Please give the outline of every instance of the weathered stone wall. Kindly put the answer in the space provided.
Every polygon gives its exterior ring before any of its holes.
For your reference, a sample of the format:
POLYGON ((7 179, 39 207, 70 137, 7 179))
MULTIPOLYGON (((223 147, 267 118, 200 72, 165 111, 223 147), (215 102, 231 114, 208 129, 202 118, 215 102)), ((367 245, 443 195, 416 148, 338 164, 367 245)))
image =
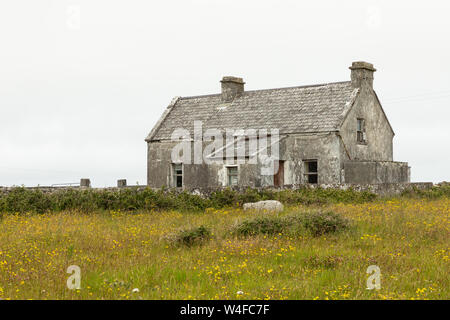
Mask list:
POLYGON ((394 134, 375 94, 371 87, 367 85, 362 85, 359 94, 354 103, 353 107, 349 112, 341 128, 340 133, 343 141, 342 155, 342 159, 349 160, 393 161, 393 140, 394 134), (366 144, 357 142, 357 118, 365 119, 366 144))
POLYGON ((305 173, 304 160, 317 160, 318 164, 318 172, 319 184, 337 184, 341 182, 340 177, 340 165, 339 160, 340 146, 338 137, 333 133, 319 133, 315 134, 300 134, 290 135, 286 140, 286 154, 281 158, 285 160, 285 184, 302 184, 307 183, 305 173))
MULTIPOLYGON (((319 183, 341 183, 340 172, 341 168, 340 159, 340 144, 338 136, 334 133, 322 133, 320 134, 295 134, 284 137, 279 145, 279 152, 280 160, 285 160, 284 171, 285 184, 300 184, 305 183, 303 160, 318 159, 319 183)), ((184 186, 188 188, 220 187, 227 185, 227 176, 226 167, 232 165, 238 165, 239 185, 254 187, 274 186, 273 176, 267 176, 261 175, 261 164, 251 164, 247 159, 244 163, 240 163, 236 160, 227 161, 222 164, 183 164, 184 176, 184 186)), ((177 143, 169 141, 153 142, 148 144, 148 170, 147 174, 148 186, 152 187, 173 186, 171 151, 177 143)), ((194 148, 191 142, 191 159, 194 160, 194 148)), ((209 143, 203 143, 204 150, 209 143)))
MULTIPOLYGON (((333 184, 346 183, 365 184, 388 183, 401 183, 410 182, 408 164, 403 162, 383 161, 349 161, 348 158, 342 159, 342 141, 338 135, 334 133, 295 134, 285 137, 280 144, 280 159, 285 161, 284 166, 284 181, 286 185, 298 185, 306 183, 304 160, 318 159, 319 184, 333 184)), ((246 163, 239 163, 235 160, 227 161, 222 164, 183 164, 184 175, 183 180, 184 187, 191 188, 223 187, 227 185, 227 165, 237 165, 239 185, 251 187, 268 187, 274 185, 273 176, 261 176, 261 164, 249 164, 247 158, 246 163)), ((148 186, 155 188, 164 186, 169 187, 174 186, 171 157, 172 150, 176 143, 168 141, 169 142, 155 142, 149 143, 148 164, 148 186)), ((191 147, 191 159, 194 159, 193 145, 191 147)), ((203 151, 207 144, 203 143, 203 151)))
POLYGON ((406 183, 410 182, 410 168, 408 167, 408 163, 402 162, 380 161, 346 161, 344 164, 344 179, 345 183, 362 184, 368 183, 371 184, 394 183, 406 183))
MULTIPOLYGON (((49 193, 62 192, 68 190, 75 190, 90 189, 92 188, 78 187, 56 187, 44 186, 40 186, 38 187, 25 187, 25 189, 30 190, 39 190, 44 193, 49 193)), ((19 187, 6 187, 0 186, 0 194, 5 193, 7 193, 19 187)))
POLYGON ((172 149, 177 143, 168 141, 170 142, 156 142, 148 143, 148 154, 147 177, 147 184, 151 187, 155 187, 170 186, 172 177, 171 176, 171 155, 172 149))

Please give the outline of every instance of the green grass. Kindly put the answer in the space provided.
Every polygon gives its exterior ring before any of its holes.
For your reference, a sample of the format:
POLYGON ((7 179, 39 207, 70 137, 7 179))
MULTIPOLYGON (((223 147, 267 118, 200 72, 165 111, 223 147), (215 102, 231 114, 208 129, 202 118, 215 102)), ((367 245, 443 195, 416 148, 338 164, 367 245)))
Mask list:
POLYGON ((414 196, 398 198, 344 203, 329 201, 319 204, 288 205, 283 213, 277 214, 245 212, 238 207, 187 211, 161 209, 124 211, 114 210, 48 212, 40 214, 28 213, 14 214, 9 212, 0 220, 0 298, 7 299, 450 299, 449 263, 450 201, 448 197, 431 198, 414 196), (367 267, 371 265, 378 265, 381 270, 381 290, 366 290, 367 267), (66 286, 69 265, 78 265, 81 269, 81 290, 69 290, 66 286), (244 222, 252 222, 246 227, 256 231, 242 236, 234 232, 244 222), (311 220, 327 232, 311 232, 305 221, 311 220), (266 225, 262 230, 258 225, 262 220, 266 225), (174 235, 178 244, 173 246, 174 235))

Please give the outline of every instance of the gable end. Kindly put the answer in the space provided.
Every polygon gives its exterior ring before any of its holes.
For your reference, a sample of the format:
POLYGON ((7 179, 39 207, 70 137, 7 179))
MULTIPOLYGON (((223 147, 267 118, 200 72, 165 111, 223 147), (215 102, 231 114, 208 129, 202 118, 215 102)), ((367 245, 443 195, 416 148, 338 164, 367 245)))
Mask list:
POLYGON ((149 134, 148 135, 145 140, 146 142, 150 142, 155 136, 157 132, 169 114, 173 109, 181 97, 177 96, 178 97, 173 98, 171 102, 166 109, 149 134))

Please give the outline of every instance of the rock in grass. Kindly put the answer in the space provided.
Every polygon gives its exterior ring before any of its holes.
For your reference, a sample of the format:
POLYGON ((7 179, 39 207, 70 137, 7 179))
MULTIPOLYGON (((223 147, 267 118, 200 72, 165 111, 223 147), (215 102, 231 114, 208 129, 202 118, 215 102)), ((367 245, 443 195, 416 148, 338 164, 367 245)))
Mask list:
POLYGON ((251 203, 246 203, 243 205, 243 209, 246 210, 264 211, 271 212, 280 212, 284 210, 284 207, 282 203, 276 200, 264 200, 266 201, 262 201, 251 203))

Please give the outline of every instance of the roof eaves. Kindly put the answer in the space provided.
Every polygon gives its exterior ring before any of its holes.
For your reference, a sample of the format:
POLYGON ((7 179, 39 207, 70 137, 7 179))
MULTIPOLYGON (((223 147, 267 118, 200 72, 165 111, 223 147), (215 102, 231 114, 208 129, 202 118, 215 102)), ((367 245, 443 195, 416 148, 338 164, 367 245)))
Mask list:
MULTIPOLYGON (((340 131, 337 129, 333 129, 329 128, 331 129, 320 130, 310 131, 291 131, 293 132, 287 131, 283 131, 279 132, 279 135, 285 136, 300 135, 298 136, 323 135, 328 135, 333 133, 337 133, 340 131)), ((168 138, 164 138, 162 139, 158 139, 158 141, 163 142, 172 142, 172 140, 168 138)), ((182 140, 185 141, 189 141, 193 142, 194 140, 192 139, 190 140, 182 140)))

